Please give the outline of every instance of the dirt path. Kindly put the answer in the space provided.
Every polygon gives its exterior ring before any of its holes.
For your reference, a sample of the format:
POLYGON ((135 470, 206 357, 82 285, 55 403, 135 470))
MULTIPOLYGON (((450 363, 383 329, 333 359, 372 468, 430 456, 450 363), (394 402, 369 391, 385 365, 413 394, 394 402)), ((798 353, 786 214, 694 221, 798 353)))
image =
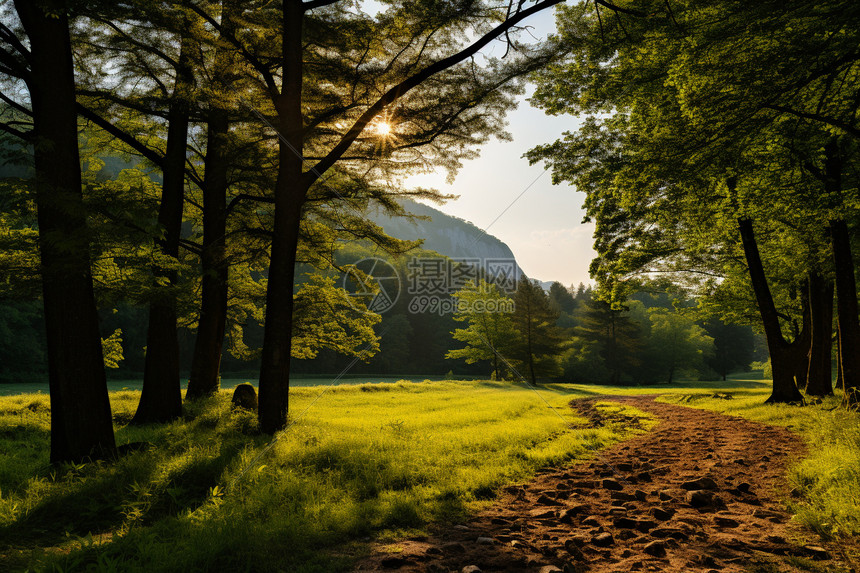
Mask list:
MULTIPOLYGON (((822 571, 844 570, 826 550, 816 545, 797 545, 801 533, 778 499, 786 495, 785 465, 803 454, 802 440, 786 430, 712 412, 656 402, 654 396, 612 397, 602 399, 627 404, 658 416, 659 424, 651 431, 601 453, 600 459, 544 472, 525 485, 510 487, 500 501, 465 524, 439 529, 427 538, 414 538, 397 544, 402 553, 381 547, 356 570, 451 572, 508 571, 622 572, 635 571, 686 572, 746 572, 753 563, 765 563, 777 556, 792 555, 819 562, 822 571)), ((604 422, 592 399, 571 402, 596 426, 604 422)), ((785 565, 764 571, 795 571, 785 565)))

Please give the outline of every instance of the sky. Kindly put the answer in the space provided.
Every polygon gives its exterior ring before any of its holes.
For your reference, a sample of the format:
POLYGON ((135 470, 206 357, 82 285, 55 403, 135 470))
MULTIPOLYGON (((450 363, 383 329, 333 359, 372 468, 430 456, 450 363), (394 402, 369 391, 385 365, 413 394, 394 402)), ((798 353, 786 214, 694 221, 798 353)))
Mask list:
MULTIPOLYGON (((571 116, 551 117, 524 101, 531 91, 529 87, 527 95, 522 97, 519 106, 508 115, 509 129, 513 141, 493 140, 480 149, 480 157, 465 163, 452 184, 446 183, 446 173, 416 175, 407 180, 408 185, 431 187, 461 197, 436 208, 471 222, 504 242, 510 247, 523 271, 531 278, 546 281, 558 281, 567 286, 589 281, 588 266, 594 255, 592 244, 593 224, 582 224, 584 195, 568 184, 552 185, 551 174, 543 164, 531 165, 521 156, 534 146, 555 141, 565 131, 574 131, 578 125, 577 119, 571 116)), ((535 27, 531 33, 540 39, 554 30, 554 20, 551 11, 532 16, 526 23, 535 27)))

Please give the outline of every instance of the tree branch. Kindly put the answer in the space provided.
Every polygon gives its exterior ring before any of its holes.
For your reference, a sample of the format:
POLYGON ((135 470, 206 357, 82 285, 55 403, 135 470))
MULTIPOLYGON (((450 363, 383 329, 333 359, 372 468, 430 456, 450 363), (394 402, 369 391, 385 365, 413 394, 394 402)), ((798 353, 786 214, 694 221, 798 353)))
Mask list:
POLYGON ((229 214, 241 201, 245 200, 249 200, 259 202, 272 204, 275 202, 274 198, 258 196, 249 194, 242 193, 234 197, 230 202, 226 208, 226 214, 230 215, 229 214))
POLYGON ((0 93, 0 100, 4 101, 13 108, 25 115, 32 117, 32 111, 5 95, 1 90, 0 93))
POLYGON ((806 119, 816 121, 839 128, 856 137, 860 137, 860 129, 840 120, 815 113, 804 112, 780 105, 770 104, 764 104, 764 108, 785 113, 806 119))
POLYGON ((639 17, 648 17, 646 13, 641 11, 622 7, 616 5, 610 2, 603 0, 595 0, 595 3, 603 6, 617 13, 621 13, 639 17))
POLYGON ((4 24, 0 21, 0 40, 4 41, 11 46, 22 55, 28 62, 31 56, 30 51, 26 48, 12 31, 4 24))
POLYGON ((279 92, 273 75, 268 67, 245 47, 231 30, 226 30, 208 13, 193 2, 189 2, 188 6, 216 30, 218 31, 222 39, 225 39, 236 48, 249 63, 260 73, 271 96, 277 96, 279 92))
POLYGON ((312 9, 323 7, 334 4, 341 0, 313 0, 309 1, 303 2, 303 10, 305 11, 314 10, 312 9))
POLYGON ((77 102, 77 107, 79 115, 92 122, 136 151, 161 169, 164 167, 164 157, 150 148, 143 144, 134 137, 125 131, 117 127, 107 120, 81 104, 77 102))
POLYGON ((28 132, 25 132, 14 128, 4 122, 0 122, 0 131, 4 131, 10 134, 20 138, 25 141, 30 141, 32 135, 28 132))
POLYGON ((497 37, 531 15, 564 1, 565 0, 544 0, 510 18, 466 48, 457 53, 432 64, 391 88, 364 112, 326 157, 304 174, 306 190, 345 153, 369 123, 388 105, 399 99, 409 91, 434 75, 451 67, 473 56, 497 37))

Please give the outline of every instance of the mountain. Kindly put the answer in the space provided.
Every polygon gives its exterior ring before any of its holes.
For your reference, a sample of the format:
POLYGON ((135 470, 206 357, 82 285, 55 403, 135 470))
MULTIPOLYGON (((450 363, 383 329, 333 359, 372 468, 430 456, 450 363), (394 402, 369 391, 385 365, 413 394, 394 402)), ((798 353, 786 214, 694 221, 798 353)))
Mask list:
MULTIPOLYGON (((422 247, 453 259, 477 258, 482 260, 516 261, 514 254, 504 242, 492 235, 487 233, 472 223, 447 214, 427 205, 406 199, 401 202, 407 211, 415 215, 429 217, 431 220, 412 220, 402 217, 392 217, 377 212, 369 215, 370 219, 382 227, 387 234, 403 240, 425 239, 422 247)), ((516 265, 518 277, 522 273, 520 266, 516 265)))

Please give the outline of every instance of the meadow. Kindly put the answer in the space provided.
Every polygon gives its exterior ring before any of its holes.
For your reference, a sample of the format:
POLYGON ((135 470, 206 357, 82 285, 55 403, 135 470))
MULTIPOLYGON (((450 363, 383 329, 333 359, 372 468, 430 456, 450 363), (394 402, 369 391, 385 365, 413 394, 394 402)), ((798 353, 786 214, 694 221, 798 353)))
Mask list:
POLYGON ((790 427, 815 447, 789 471, 795 495, 786 501, 798 521, 826 537, 860 532, 860 510, 855 492, 860 491, 860 416, 836 407, 836 399, 809 406, 763 406, 768 384, 753 380, 731 380, 727 382, 681 383, 668 387, 619 388, 556 384, 535 390, 510 382, 432 381, 297 387, 291 394, 291 426, 274 440, 257 432, 254 414, 229 409, 229 391, 187 406, 184 418, 171 424, 141 428, 128 426, 140 393, 128 390, 111 392, 118 443, 144 444, 116 461, 54 467, 48 465, 49 423, 48 396, 42 393, 0 397, 0 570, 96 571, 345 571, 367 551, 368 543, 422 534, 431 523, 457 523, 494 500, 503 486, 526 480, 541 468, 594 457, 599 450, 630 436, 635 431, 614 425, 592 430, 567 405, 572 398, 602 394, 665 393, 662 399, 790 427))
MULTIPOLYGON (((48 384, 46 379, 40 381, 14 382, 0 383, 0 396, 11 396, 20 394, 41 393, 48 393, 48 384)), ((337 385, 356 384, 371 384, 389 382, 395 382, 403 378, 392 376, 343 376, 336 381, 337 385)), ((141 376, 136 378, 108 379, 107 384, 109 391, 113 392, 127 390, 141 390, 143 382, 141 376)), ((290 383, 292 387, 327 386, 332 384, 332 376, 292 377, 290 383)), ((220 385, 222 389, 231 390, 241 383, 250 383, 256 387, 257 381, 256 376, 235 376, 221 379, 220 385)), ((422 376, 417 379, 423 380, 440 381, 451 379, 450 377, 434 376, 422 376)), ((187 379, 181 386, 184 395, 187 385, 187 379)))
POLYGON ((292 425, 274 441, 257 433, 253 414, 230 411, 228 391, 187 407, 184 419, 171 424, 143 428, 127 427, 140 395, 135 391, 111 392, 118 443, 144 442, 149 445, 114 462, 54 467, 48 466, 49 418, 47 394, 25 394, 0 398, 0 437, 3 455, 0 478, 0 569, 163 571, 185 570, 323 571, 344 570, 366 548, 365 540, 391 538, 421 531, 430 522, 462 520, 470 512, 491 502, 503 485, 526 479, 541 467, 585 458, 628 435, 625 428, 588 429, 566 404, 587 391, 564 388, 533 390, 512 383, 429 381, 296 388, 291 395, 292 425))

